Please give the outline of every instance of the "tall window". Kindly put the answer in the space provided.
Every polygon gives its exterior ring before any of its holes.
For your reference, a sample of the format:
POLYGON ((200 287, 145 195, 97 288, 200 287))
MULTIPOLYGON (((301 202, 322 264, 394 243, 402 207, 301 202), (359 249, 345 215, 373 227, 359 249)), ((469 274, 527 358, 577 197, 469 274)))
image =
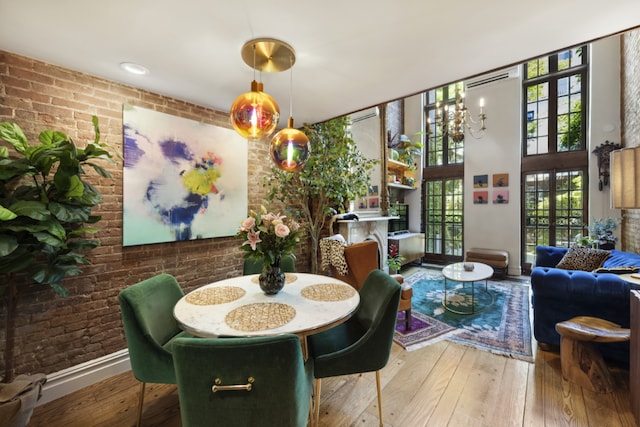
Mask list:
POLYGON ((531 263, 535 262, 535 245, 550 245, 569 247, 578 233, 582 233, 584 225, 584 213, 586 204, 584 200, 585 194, 583 188, 586 182, 586 171, 578 170, 571 171, 565 171, 529 173, 524 175, 523 180, 524 202, 523 206, 525 222, 523 229, 525 233, 525 262, 531 263))
POLYGON ((532 263, 535 258, 535 245, 569 246, 578 234, 583 233, 586 222, 588 190, 587 186, 588 160, 586 133, 588 60, 586 45, 532 60, 524 64, 523 92, 524 96, 523 127, 523 157, 521 165, 523 188, 522 199, 524 203, 523 215, 522 258, 524 263, 532 263))
POLYGON ((427 181, 425 187, 425 202, 426 208, 425 217, 426 221, 425 226, 426 249, 427 257, 436 260, 452 260, 462 256, 463 232, 463 179, 459 178, 427 181))
POLYGON ((426 150, 426 160, 425 165, 428 167, 435 167, 460 164, 463 164, 464 143, 464 139, 458 142, 453 141, 443 130, 437 123, 447 109, 452 109, 455 107, 456 91, 463 92, 463 82, 459 82, 450 85, 427 91, 426 112, 428 127, 428 134, 426 150))
POLYGON ((456 91, 463 92, 463 81, 432 90, 426 93, 425 113, 427 118, 427 143, 425 149, 424 188, 424 206, 425 260, 435 262, 449 262, 462 259, 463 251, 463 217, 464 139, 456 142, 445 133, 438 122, 448 108, 455 108, 456 91))
POLYGON ((585 150, 587 61, 586 46, 567 50, 530 61, 524 65, 526 77, 524 87, 526 97, 525 114, 525 132, 526 138, 524 150, 525 156, 581 150, 585 150))

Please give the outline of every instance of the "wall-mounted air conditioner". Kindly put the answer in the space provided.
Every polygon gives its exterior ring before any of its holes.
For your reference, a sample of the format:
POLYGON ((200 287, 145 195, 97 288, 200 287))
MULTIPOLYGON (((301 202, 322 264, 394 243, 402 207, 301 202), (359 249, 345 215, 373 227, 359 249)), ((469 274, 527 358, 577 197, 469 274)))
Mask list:
POLYGON ((467 81, 465 81, 465 91, 469 91, 479 87, 485 86, 491 84, 505 80, 518 78, 520 74, 520 66, 515 66, 510 68, 499 71, 481 76, 467 81))
POLYGON ((356 112, 349 115, 352 124, 365 120, 379 116, 379 107, 373 107, 367 109, 356 112))

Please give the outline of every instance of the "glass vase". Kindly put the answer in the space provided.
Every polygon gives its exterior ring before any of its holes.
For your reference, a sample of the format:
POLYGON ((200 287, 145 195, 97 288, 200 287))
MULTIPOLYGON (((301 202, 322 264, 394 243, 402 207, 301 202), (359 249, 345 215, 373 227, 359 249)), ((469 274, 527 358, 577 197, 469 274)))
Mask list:
POLYGON ((280 267, 280 257, 272 264, 265 263, 262 272, 259 276, 259 285, 262 291, 267 295, 275 295, 284 287, 285 281, 285 276, 280 267))

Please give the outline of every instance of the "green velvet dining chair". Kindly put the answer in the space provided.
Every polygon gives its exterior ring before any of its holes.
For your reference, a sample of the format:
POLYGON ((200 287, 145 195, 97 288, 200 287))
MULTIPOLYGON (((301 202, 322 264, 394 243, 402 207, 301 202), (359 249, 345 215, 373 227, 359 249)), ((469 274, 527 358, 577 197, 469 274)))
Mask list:
POLYGON ((393 278, 381 270, 373 270, 366 278, 360 291, 360 303, 354 315, 345 322, 335 327, 308 337, 309 350, 314 360, 314 374, 316 381, 314 396, 315 424, 319 423, 319 410, 322 378, 369 372, 375 371, 380 425, 382 427, 382 405, 380 381, 380 370, 387 364, 392 346, 402 286, 393 278))
POLYGON ((119 299, 125 336, 129 352, 129 356, 134 377, 140 382, 140 387, 137 414, 137 426, 141 425, 145 389, 146 383, 176 384, 171 345, 177 337, 191 336, 181 330, 173 316, 173 307, 184 294, 176 279, 171 275, 163 273, 142 281, 123 290, 119 294, 119 299))
POLYGON ((232 338, 180 338, 175 340, 173 348, 182 423, 182 427, 202 427, 215 425, 232 427, 253 426, 265 426, 300 427, 307 426, 310 416, 311 397, 313 388, 313 359, 304 362, 299 336, 291 334, 273 336, 232 338))
MULTIPOLYGON (((248 258, 244 260, 243 269, 243 275, 259 274, 262 273, 263 267, 263 261, 259 259, 252 258, 248 258)), ((293 256, 288 255, 283 257, 282 257, 280 266, 283 273, 288 273, 286 272, 292 273, 296 272, 295 264, 295 260, 293 256)))

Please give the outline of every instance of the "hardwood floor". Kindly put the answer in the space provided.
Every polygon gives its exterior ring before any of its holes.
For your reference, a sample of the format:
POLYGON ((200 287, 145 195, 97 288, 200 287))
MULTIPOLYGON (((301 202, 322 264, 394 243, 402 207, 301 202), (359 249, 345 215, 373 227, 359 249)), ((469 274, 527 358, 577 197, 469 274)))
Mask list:
MULTIPOLYGON (((523 426, 636 427, 629 403, 629 370, 611 367, 617 390, 609 394, 591 393, 561 379, 559 354, 536 349, 535 363, 529 363, 443 341, 408 353, 394 343, 391 359, 385 369, 381 370, 384 426, 444 426, 523 426)), ((138 383, 129 372, 91 386, 65 397, 36 408, 29 427, 123 427, 135 425, 138 383)), ((325 379, 322 383, 320 426, 378 426, 378 416, 374 373, 325 379)), ((149 384, 146 389, 143 426, 181 427, 176 386, 149 384)))

